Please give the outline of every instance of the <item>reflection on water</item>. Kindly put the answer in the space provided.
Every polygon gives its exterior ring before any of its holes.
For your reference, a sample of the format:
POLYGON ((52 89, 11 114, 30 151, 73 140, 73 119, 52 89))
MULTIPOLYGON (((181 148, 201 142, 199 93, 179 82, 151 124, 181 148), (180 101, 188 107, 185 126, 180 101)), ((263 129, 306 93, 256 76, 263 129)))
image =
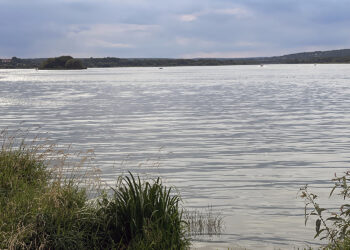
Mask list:
MULTIPOLYGON (((103 171, 105 180, 112 182, 121 171, 145 172, 159 174, 171 185, 178 187, 188 208, 198 208, 210 205, 225 216, 225 231, 222 236, 212 238, 212 244, 217 246, 237 244, 253 248, 291 248, 295 245, 302 246, 313 241, 313 226, 304 227, 303 201, 296 199, 298 188, 307 183, 327 197, 329 181, 334 172, 342 172, 349 166, 350 136, 350 65, 269 65, 265 67, 251 66, 199 67, 147 68, 90 69, 83 71, 0 70, 0 129, 7 128, 31 128, 39 126, 60 144, 72 144, 79 149, 95 149, 96 163, 103 171), (160 163, 160 167, 152 167, 152 163, 160 163), (126 158, 128 164, 120 164, 126 158)), ((324 198, 323 203, 331 202, 324 198)))

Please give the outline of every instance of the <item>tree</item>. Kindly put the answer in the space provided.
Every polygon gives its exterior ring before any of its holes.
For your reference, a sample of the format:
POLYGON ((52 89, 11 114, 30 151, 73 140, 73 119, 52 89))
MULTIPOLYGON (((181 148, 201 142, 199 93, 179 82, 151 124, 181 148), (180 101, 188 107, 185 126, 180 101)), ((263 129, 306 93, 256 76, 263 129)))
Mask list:
POLYGON ((65 64, 65 68, 68 69, 84 69, 85 67, 83 65, 81 60, 75 59, 72 59, 68 60, 65 64))
POLYGON ((77 59, 73 59, 73 57, 69 56, 62 56, 54 58, 49 58, 42 63, 40 67, 40 69, 84 69, 87 67, 84 67, 81 61, 77 59))

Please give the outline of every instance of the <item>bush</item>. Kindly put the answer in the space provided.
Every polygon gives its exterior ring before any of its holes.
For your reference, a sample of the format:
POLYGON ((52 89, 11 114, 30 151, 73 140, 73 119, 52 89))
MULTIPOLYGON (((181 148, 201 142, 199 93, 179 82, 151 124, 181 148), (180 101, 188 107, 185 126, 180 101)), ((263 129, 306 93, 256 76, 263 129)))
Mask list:
POLYGON ((316 217, 315 238, 325 239, 329 242, 325 249, 350 249, 350 204, 347 203, 350 196, 350 186, 347 185, 350 180, 350 171, 347 171, 344 176, 334 178, 334 186, 330 192, 330 196, 333 195, 335 190, 339 190, 338 195, 344 200, 344 204, 340 206, 337 210, 333 211, 323 208, 317 203, 318 196, 310 192, 307 186, 301 188, 301 196, 305 201, 305 226, 310 216, 316 217))

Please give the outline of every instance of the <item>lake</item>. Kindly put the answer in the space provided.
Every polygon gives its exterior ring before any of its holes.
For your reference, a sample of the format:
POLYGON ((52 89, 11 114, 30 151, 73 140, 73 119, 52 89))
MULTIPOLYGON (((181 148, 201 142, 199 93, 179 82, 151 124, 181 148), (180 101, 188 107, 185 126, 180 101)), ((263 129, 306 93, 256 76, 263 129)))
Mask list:
POLYGON ((196 209, 212 206, 214 212, 219 213, 224 217, 225 227, 221 236, 196 238, 194 247, 208 246, 223 247, 239 245, 252 249, 289 249, 319 242, 314 239, 314 223, 304 227, 304 202, 296 197, 300 186, 309 184, 313 191, 322 194, 321 204, 332 205, 328 197, 334 173, 343 173, 350 165, 350 65, 268 65, 264 66, 168 67, 162 68, 117 68, 74 71, 0 70, 0 129, 28 129, 47 133, 48 137, 61 145, 72 145, 75 150, 95 149, 94 164, 103 170, 103 179, 112 185, 119 173, 130 171, 136 173, 162 176, 167 185, 175 185, 182 195, 185 208, 196 209))

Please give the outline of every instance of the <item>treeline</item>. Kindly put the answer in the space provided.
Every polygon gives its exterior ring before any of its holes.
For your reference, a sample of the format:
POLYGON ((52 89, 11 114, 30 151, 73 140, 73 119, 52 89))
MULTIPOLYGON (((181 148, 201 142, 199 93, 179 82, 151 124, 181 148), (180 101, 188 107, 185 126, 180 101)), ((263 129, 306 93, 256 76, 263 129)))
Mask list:
POLYGON ((23 69, 38 68, 41 64, 42 62, 46 60, 46 58, 27 59, 23 59, 15 57, 10 58, 12 59, 0 59, 0 68, 5 69, 17 69, 15 68, 23 69))
POLYGON ((177 66, 206 66, 227 65, 232 65, 241 64, 235 59, 226 60, 214 59, 158 59, 154 58, 146 59, 126 59, 110 57, 105 58, 87 58, 81 59, 85 66, 93 68, 95 67, 99 68, 100 67, 154 67, 177 66))
MULTIPOLYGON (((303 64, 326 63, 350 63, 350 49, 342 49, 344 50, 323 51, 307 52, 271 57, 245 58, 231 58, 227 59, 221 58, 209 58, 187 59, 153 58, 118 58, 114 57, 98 58, 81 58, 79 59, 85 67, 91 68, 114 67, 158 67, 181 66, 208 66, 231 65, 248 65, 271 64, 303 64)), ((42 64, 48 58, 28 59, 22 59, 14 57, 10 60, 4 60, 0 59, 0 68, 40 68, 42 64)))

